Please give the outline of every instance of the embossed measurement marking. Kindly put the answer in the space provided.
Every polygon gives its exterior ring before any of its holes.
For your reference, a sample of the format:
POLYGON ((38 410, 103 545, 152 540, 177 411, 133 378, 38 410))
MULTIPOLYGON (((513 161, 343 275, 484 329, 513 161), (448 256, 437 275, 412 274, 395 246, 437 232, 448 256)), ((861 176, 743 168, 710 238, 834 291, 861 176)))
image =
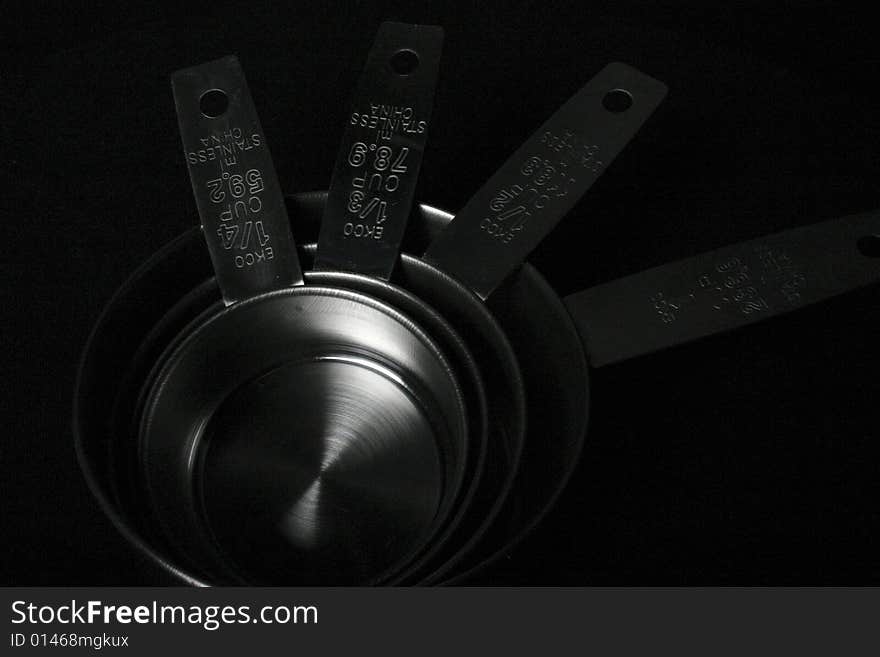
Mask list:
POLYGON ((380 28, 361 76, 336 161, 323 217, 316 258, 316 268, 352 271, 387 278, 393 269, 409 215, 428 132, 442 39, 442 29, 430 26, 384 23, 380 28), (398 60, 402 52, 408 53, 402 62, 398 60))
POLYGON ((179 71, 171 77, 185 157, 204 233, 217 277, 226 302, 231 303, 262 292, 301 283, 302 276, 290 233, 283 197, 261 127, 237 58, 227 58, 179 71), (207 95, 217 106, 208 111, 201 105, 207 95))
POLYGON ((699 274, 692 290, 659 291, 649 297, 649 302, 663 325, 673 324, 683 313, 711 311, 749 315, 774 311, 774 303, 796 306, 801 302, 802 292, 808 283, 805 272, 782 247, 772 247, 763 243, 757 243, 735 255, 729 255, 715 263, 710 269, 699 274))

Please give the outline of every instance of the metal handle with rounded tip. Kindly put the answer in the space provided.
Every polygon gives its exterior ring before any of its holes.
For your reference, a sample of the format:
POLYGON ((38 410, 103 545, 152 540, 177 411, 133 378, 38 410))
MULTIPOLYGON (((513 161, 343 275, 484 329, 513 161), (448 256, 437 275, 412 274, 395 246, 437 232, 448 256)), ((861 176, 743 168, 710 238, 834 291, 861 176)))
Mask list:
POLYGON ((880 281, 880 211, 826 221, 781 232, 654 268, 570 295, 564 300, 586 345, 591 363, 598 367, 733 329, 796 309, 880 281))
POLYGON ((201 222, 217 281, 227 305, 269 291, 303 284, 303 276, 291 233, 283 196, 266 142, 241 66, 235 55, 174 72, 171 81, 184 153, 201 222))
POLYGON ((380 26, 355 93, 335 165, 323 217, 315 264, 317 270, 331 269, 367 274, 388 280, 394 267, 410 211, 427 138, 444 33, 440 27, 387 22, 380 26))
POLYGON ((520 264, 589 188, 638 131, 666 95, 667 86, 625 64, 613 63, 607 66, 559 109, 535 134, 526 141, 470 200, 429 247, 424 257, 427 261, 457 278, 484 299, 520 264))

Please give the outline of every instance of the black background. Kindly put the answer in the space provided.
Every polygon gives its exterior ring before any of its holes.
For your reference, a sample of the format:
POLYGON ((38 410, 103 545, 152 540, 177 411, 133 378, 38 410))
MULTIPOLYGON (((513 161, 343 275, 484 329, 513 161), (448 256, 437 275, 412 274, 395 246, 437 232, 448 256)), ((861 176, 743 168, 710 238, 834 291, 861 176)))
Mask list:
MULTIPOLYGON (((124 584, 144 581, 132 557, 89 495, 75 461, 69 425, 76 359, 102 306, 137 264, 197 220, 180 149, 168 77, 173 70, 235 52, 243 63, 282 182, 290 192, 326 188, 353 85, 379 22, 386 19, 439 24, 447 30, 439 89, 417 198, 454 211, 549 114, 610 60, 623 60, 668 83, 669 97, 637 138, 531 259, 562 294, 667 261, 784 228, 879 207, 880 93, 873 14, 821 4, 616 3, 490 3, 212 4, 207 8, 55 3, 4 6, 2 78, 2 331, 2 550, 0 582, 10 584, 124 584)), ((787 317, 594 372, 591 429, 584 457, 564 498, 536 534, 476 581, 491 584, 880 584, 880 453, 876 394, 880 287, 873 287, 787 317)))

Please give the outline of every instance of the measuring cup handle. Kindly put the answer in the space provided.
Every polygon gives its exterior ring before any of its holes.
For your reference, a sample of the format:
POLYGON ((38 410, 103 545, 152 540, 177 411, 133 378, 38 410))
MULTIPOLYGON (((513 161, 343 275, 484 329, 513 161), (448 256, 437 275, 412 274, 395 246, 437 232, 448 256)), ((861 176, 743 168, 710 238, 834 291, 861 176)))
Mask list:
POLYGON ((443 41, 443 29, 435 26, 385 22, 379 28, 354 96, 334 168, 323 216, 315 263, 315 269, 352 272, 375 276, 386 280, 391 276, 409 217, 427 139, 443 41))
POLYGON ((564 301, 585 343, 592 365, 598 367, 733 329, 787 312, 880 281, 880 210, 836 219, 781 232, 654 268, 570 295, 564 301))
POLYGON ((283 195, 253 101, 238 59, 233 55, 175 72, 171 80, 184 154, 205 238, 218 284, 227 305, 258 294, 303 283, 303 276, 291 233, 283 195))
POLYGON ((468 286, 485 300, 507 276, 520 266, 528 255, 570 210, 624 148, 665 97, 667 89, 664 84, 625 64, 613 62, 604 68, 570 99, 502 165, 429 246, 423 258, 468 286))

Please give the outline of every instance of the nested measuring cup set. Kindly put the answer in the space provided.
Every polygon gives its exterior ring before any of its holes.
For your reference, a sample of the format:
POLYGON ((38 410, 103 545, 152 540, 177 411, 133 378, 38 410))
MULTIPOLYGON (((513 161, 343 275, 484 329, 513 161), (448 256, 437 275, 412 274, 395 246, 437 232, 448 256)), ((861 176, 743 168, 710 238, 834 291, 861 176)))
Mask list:
POLYGON ((356 89, 328 191, 284 197, 239 61, 229 57, 174 73, 172 85, 186 161, 202 225, 163 248, 135 272, 107 305, 86 346, 77 383, 74 426, 80 463, 100 504, 131 543, 177 581, 194 584, 376 584, 460 582, 505 552, 533 528, 557 499, 581 455, 587 430, 590 368, 744 325, 878 280, 880 217, 870 214, 835 219, 715 251, 560 298, 525 258, 633 138, 666 94, 665 85, 624 64, 610 64, 596 75, 519 148, 455 215, 413 200, 429 128, 443 33, 438 27, 387 23, 381 25, 356 89))

